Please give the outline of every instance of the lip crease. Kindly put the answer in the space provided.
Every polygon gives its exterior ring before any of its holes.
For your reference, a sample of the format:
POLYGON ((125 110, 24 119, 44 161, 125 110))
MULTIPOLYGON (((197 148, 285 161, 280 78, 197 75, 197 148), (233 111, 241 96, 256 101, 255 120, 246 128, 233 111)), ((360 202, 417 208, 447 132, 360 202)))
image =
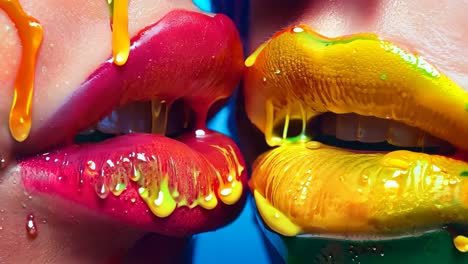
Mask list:
POLYGON ((210 107, 218 100, 229 97, 240 80, 243 69, 243 52, 238 32, 230 19, 223 15, 210 16, 188 11, 176 10, 169 13, 156 23, 144 29, 132 39, 129 59, 124 66, 115 66, 111 58, 104 62, 69 98, 52 117, 39 128, 33 130, 26 141, 15 146, 16 156, 28 156, 47 150, 51 151, 20 160, 19 165, 23 184, 27 191, 45 193, 79 204, 122 223, 133 225, 139 228, 168 235, 185 235, 210 230, 225 224, 235 218, 243 206, 247 179, 244 161, 235 143, 225 135, 205 129, 206 116, 210 107), (118 137, 91 145, 73 145, 72 141, 77 132, 95 123, 119 106, 135 101, 149 101, 155 98, 159 100, 172 101, 182 98, 196 114, 195 131, 187 132, 177 140, 153 134, 132 134, 118 137), (112 193, 116 181, 125 181, 125 189, 112 193), (136 179, 130 179, 136 168, 142 174, 136 179), (162 196, 164 181, 167 182, 169 192, 162 196), (93 174, 89 170, 89 163, 93 163, 93 174), (146 195, 141 194, 142 187, 147 191, 146 195), (207 204, 208 198, 216 203, 207 204))

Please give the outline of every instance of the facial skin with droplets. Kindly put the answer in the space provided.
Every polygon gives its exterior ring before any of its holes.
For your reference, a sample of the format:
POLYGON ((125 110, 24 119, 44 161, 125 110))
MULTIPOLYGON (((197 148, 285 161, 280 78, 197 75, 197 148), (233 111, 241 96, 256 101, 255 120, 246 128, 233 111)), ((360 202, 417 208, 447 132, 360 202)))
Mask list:
MULTIPOLYGON (((439 258, 443 261, 461 260, 463 252, 468 251, 466 227, 468 223, 466 174, 468 157, 468 66, 466 37, 468 33, 464 11, 468 6, 464 1, 294 1, 259 1, 252 2, 248 59, 245 63, 243 102, 247 118, 242 122, 240 130, 245 156, 253 166, 250 187, 254 194, 259 213, 268 229, 285 236, 308 234, 335 238, 338 243, 312 238, 308 248, 309 258, 330 256, 335 262, 348 261, 393 263, 400 244, 411 243, 415 250, 405 255, 409 261, 418 259, 439 258), (376 237, 398 240, 401 236, 411 237, 396 242, 367 244, 356 240, 371 240, 376 237), (449 226, 444 233, 417 239, 417 234, 440 229, 449 226), (432 247, 441 248, 440 252, 431 256, 426 249, 432 247), (365 255, 358 260, 351 256, 357 251, 365 255), (387 249, 386 258, 380 258, 380 248, 387 249), (454 222, 461 225, 453 229, 454 222)), ((292 259, 304 254, 306 242, 298 238, 290 252, 292 259)))
MULTIPOLYGON (((239 213, 244 201, 246 177, 244 161, 235 143, 226 136, 206 129, 205 122, 212 105, 229 97, 241 78, 244 57, 239 35, 233 22, 225 16, 201 13, 190 1, 162 1, 134 0, 128 1, 128 12, 123 9, 127 4, 125 0, 114 1, 113 21, 106 1, 88 1, 22 0, 18 1, 25 13, 40 23, 43 31, 36 62, 26 51, 17 30, 20 21, 4 10, 14 1, 0 1, 0 127, 0 263, 141 263, 178 263, 190 235, 218 228, 233 220, 239 213), (34 70, 31 108, 22 108, 24 113, 30 112, 31 120, 10 117, 18 71, 25 57, 34 70), (17 124, 29 122, 32 127, 22 131, 17 124), (113 139, 101 143, 107 136, 113 139), (73 141, 83 143, 78 148, 73 141)), ((24 92, 15 94, 23 99, 24 92)))

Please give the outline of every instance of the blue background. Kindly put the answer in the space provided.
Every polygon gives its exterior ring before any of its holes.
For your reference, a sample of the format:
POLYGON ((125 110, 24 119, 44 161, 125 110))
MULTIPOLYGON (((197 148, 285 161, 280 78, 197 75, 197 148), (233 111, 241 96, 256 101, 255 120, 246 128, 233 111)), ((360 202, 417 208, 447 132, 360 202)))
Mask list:
MULTIPOLYGON (((221 263, 225 264, 236 263, 271 263, 267 246, 264 242, 263 235, 256 222, 253 204, 253 200, 249 197, 241 215, 231 224, 218 230, 201 234, 195 237, 192 260, 194 264, 221 263)), ((231 17, 236 23, 243 39, 245 40, 247 35, 248 4, 248 0, 195 0, 193 1, 201 10, 219 13, 224 13, 231 17)), ((233 97, 225 107, 213 118, 209 122, 208 127, 227 135, 239 143, 235 128, 235 98, 233 97)))

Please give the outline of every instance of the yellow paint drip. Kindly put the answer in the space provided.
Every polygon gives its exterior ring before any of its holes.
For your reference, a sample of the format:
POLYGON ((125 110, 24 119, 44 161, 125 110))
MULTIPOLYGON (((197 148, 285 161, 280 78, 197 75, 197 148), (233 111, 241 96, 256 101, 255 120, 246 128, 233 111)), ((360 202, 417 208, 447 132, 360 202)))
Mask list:
POLYGON ((233 149, 230 145, 228 148, 221 147, 217 145, 211 145, 220 151, 223 155, 227 163, 228 169, 228 173, 226 181, 221 176, 217 171, 217 177, 220 184, 218 191, 218 195, 221 201, 225 204, 230 205, 235 204, 239 200, 242 195, 243 191, 243 184, 238 180, 244 169, 244 167, 240 163, 233 149))
POLYGON ((146 203, 152 212, 157 216, 162 218, 168 216, 176 209, 177 205, 176 201, 173 198, 170 191, 167 177, 164 177, 160 184, 159 188, 151 188, 159 191, 154 191, 148 192, 148 190, 144 188, 140 188, 141 192, 139 192, 141 197, 146 203))
POLYGON ((109 3, 111 5, 113 1, 112 27, 112 44, 114 64, 121 66, 126 63, 129 55, 130 49, 130 42, 128 30, 128 0, 110 0, 109 3))
POLYGON ((0 7, 9 17, 13 22, 18 31, 18 33, 22 46, 22 55, 14 86, 14 96, 9 117, 9 126, 11 135, 16 141, 21 142, 25 140, 29 135, 32 124, 32 99, 34 91, 34 85, 36 62, 39 48, 42 42, 43 34, 42 26, 39 21, 25 13, 20 4, 17 0, 0 0, 0 7))
POLYGON ((239 200, 241 196, 243 191, 243 187, 241 182, 237 181, 234 181, 230 183, 221 187, 220 188, 218 192, 219 197, 224 204, 230 205, 234 204, 239 200))
POLYGON ((456 236, 453 241, 455 246, 459 251, 464 253, 468 252, 468 238, 464 236, 460 235, 456 236))
POLYGON ((300 227, 295 224, 286 216, 280 211, 273 207, 258 191, 254 190, 254 196, 257 207, 260 214, 262 218, 271 229, 285 236, 294 236, 300 234, 302 231, 300 227))
POLYGON ((212 192, 210 192, 207 196, 200 198, 199 202, 200 206, 208 210, 213 209, 217 206, 218 202, 216 197, 214 193, 212 192))
POLYGON ((173 102, 165 101, 167 100, 154 99, 151 104, 152 108, 152 133, 155 134, 161 135, 165 135, 167 129, 168 117, 172 103, 173 102))
MULTIPOLYGON (((110 191, 114 196, 119 196, 127 189, 128 181, 123 175, 129 174, 128 178, 137 184, 139 195, 148 206, 152 213, 161 218, 166 217, 173 213, 176 208, 185 207, 192 209, 198 206, 208 210, 214 209, 218 204, 218 198, 225 204, 230 205, 234 204, 239 200, 243 193, 243 186, 240 181, 240 177, 243 172, 244 168, 240 163, 233 146, 222 147, 214 144, 213 147, 223 155, 226 162, 228 170, 226 175, 221 175, 218 169, 214 171, 219 182, 219 186, 217 190, 212 190, 209 184, 204 191, 200 190, 196 199, 190 199, 185 192, 192 190, 184 189, 182 194, 177 188, 177 186, 170 187, 169 181, 171 177, 176 176, 177 172, 173 159, 169 158, 166 165, 156 157, 150 157, 143 153, 130 153, 129 158, 125 157, 115 163, 109 159, 106 164, 114 171, 110 178, 103 179, 98 187, 96 192, 100 197, 104 199, 104 195, 100 194, 100 189, 106 188, 105 197, 110 191), (148 175, 142 172, 146 171, 153 172, 148 175), (131 164, 130 159, 135 159, 131 164)), ((200 169, 193 163, 186 168, 187 172, 191 172, 193 178, 189 179, 194 186, 206 183, 198 183, 200 180, 200 169)), ((85 168, 84 172, 90 175, 99 175, 97 166, 94 161, 88 161, 85 168)))

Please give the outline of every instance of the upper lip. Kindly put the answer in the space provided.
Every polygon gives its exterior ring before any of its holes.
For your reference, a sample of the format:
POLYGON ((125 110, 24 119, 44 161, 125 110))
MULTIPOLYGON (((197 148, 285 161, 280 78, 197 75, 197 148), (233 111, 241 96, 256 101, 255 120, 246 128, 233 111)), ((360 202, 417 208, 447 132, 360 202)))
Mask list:
POLYGON ((131 39, 131 54, 126 64, 120 67, 114 65, 111 57, 90 75, 69 97, 55 113, 38 127, 33 128, 27 141, 14 145, 14 151, 17 155, 37 153, 65 143, 70 143, 77 132, 95 123, 119 106, 134 101, 149 101, 155 98, 175 100, 181 98, 201 108, 208 107, 215 101, 230 96, 240 79, 243 67, 242 62, 243 54, 238 33, 233 23, 223 15, 210 16, 182 10, 175 10, 167 14, 159 21, 143 29, 131 39))
MULTIPOLYGON (((307 26, 299 25, 277 33, 273 39, 264 44, 245 61, 248 68, 245 79, 246 93, 246 111, 253 123, 266 134, 271 130, 270 126, 275 124, 287 115, 300 119, 304 116, 310 118, 324 112, 345 113, 356 113, 362 115, 397 120, 408 125, 417 127, 462 149, 468 149, 468 120, 467 115, 468 93, 426 61, 386 41, 380 40, 377 36, 369 34, 355 35, 342 42, 340 38, 312 37, 307 26), (272 124, 266 124, 269 117, 262 108, 269 104, 274 110, 272 124), (317 53, 309 52, 308 43, 312 49, 317 48, 317 53), (349 70, 350 65, 361 68, 349 70), (326 56, 321 55, 322 50, 328 52, 326 56), (314 89, 309 89, 310 85, 314 85, 314 89)), ((271 145, 276 145, 267 137, 267 142, 271 145)))
POLYGON ((461 175, 468 167, 467 163, 452 158, 467 160, 466 151, 468 147, 468 93, 423 59, 371 34, 361 34, 332 39, 317 34, 304 25, 290 27, 278 33, 254 52, 245 62, 247 69, 244 79, 245 107, 250 120, 265 134, 265 139, 270 146, 281 146, 260 156, 253 166, 251 185, 261 214, 275 231, 291 236, 303 231, 347 233, 402 231, 406 223, 406 229, 425 227, 416 225, 441 225, 456 221, 466 223, 466 207, 468 200, 465 196, 468 180, 461 175), (307 142, 312 139, 303 133, 292 140, 287 138, 287 127, 291 119, 298 119, 303 125, 303 132, 308 119, 326 112, 333 112, 337 114, 351 113, 395 120, 421 129, 450 143, 458 148, 458 153, 451 158, 404 151, 397 151, 384 154, 357 154, 324 146, 317 142, 302 144, 288 144, 297 141, 307 142), (275 134, 274 126, 283 121, 285 129, 281 134, 275 134))
POLYGON ((231 95, 241 77, 243 68, 243 53, 240 39, 234 24, 224 15, 209 16, 189 11, 176 10, 167 14, 159 21, 145 28, 131 40, 130 57, 124 66, 115 66, 110 58, 96 70, 41 127, 33 130, 26 141, 15 146, 16 155, 26 156, 46 150, 51 152, 20 160, 23 183, 27 190, 50 193, 75 202, 127 223, 166 234, 181 235, 212 229, 233 219, 242 207, 246 173, 243 160, 235 143, 225 136, 205 129, 206 114, 213 103, 231 95), (148 101, 156 98, 161 100, 172 101, 181 98, 197 113, 197 133, 191 132, 181 137, 179 142, 172 139, 150 134, 139 134, 124 136, 93 145, 83 146, 70 145, 76 133, 98 121, 117 107, 135 101, 148 101), (203 208, 211 209, 208 214, 203 208))

